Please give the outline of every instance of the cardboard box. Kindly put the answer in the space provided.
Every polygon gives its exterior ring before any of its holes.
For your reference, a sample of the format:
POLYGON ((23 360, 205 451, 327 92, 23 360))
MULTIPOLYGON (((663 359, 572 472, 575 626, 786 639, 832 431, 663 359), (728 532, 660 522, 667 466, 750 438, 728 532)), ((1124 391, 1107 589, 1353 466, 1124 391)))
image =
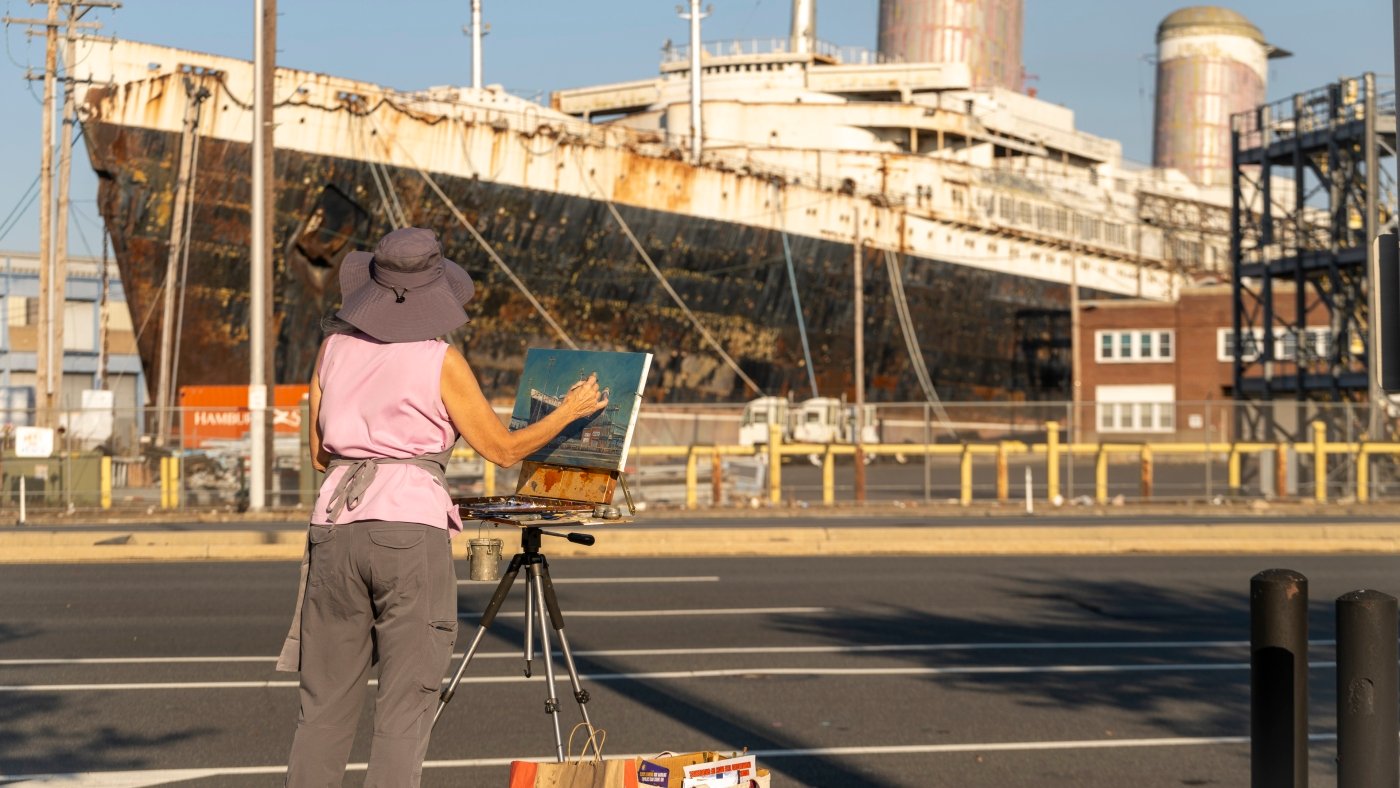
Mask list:
MULTIPOLYGON (((742 753, 728 755, 713 751, 701 751, 681 754, 670 754, 644 759, 646 761, 669 770, 667 788, 682 788, 685 778, 685 767, 720 761, 732 757, 741 757, 742 753)), ((768 770, 756 767, 756 772, 752 780, 761 788, 768 788, 771 779, 768 770)))

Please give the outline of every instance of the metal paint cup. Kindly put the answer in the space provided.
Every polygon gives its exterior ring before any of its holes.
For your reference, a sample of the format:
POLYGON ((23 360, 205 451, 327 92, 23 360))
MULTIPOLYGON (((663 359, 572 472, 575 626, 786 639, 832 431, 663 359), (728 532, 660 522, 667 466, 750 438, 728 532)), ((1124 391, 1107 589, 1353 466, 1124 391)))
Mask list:
POLYGON ((469 540, 469 579, 475 581, 493 581, 499 579, 499 563, 502 553, 503 543, 502 539, 488 538, 475 538, 469 540))

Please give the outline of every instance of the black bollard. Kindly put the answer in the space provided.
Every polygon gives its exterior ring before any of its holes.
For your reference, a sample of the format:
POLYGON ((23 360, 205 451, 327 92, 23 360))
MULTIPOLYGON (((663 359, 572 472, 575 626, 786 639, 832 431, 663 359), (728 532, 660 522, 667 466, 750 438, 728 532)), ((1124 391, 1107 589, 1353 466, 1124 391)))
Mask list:
POLYGON ((1307 736, 1307 579, 1299 573, 1285 569, 1270 569, 1255 575, 1250 583, 1251 652, 1251 788, 1305 788, 1308 784, 1307 736))
POLYGON ((1397 599, 1373 590, 1357 590, 1339 597, 1336 602, 1337 642, 1338 788, 1395 788, 1400 782, 1400 722, 1397 717, 1397 636, 1397 599))

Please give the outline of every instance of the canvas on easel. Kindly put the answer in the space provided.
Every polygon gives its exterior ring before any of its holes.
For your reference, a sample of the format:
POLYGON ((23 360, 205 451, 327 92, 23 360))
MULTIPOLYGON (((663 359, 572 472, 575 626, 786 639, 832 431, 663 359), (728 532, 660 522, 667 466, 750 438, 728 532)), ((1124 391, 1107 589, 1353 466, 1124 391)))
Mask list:
POLYGON ((540 420, 557 408, 573 384, 596 373, 599 390, 607 395, 608 405, 598 413, 571 423, 553 441, 524 459, 516 494, 609 504, 633 439, 643 389, 653 355, 644 353, 543 349, 533 348, 528 350, 510 422, 512 431, 540 420))
POLYGON ((622 470, 635 427, 643 388, 652 354, 532 348, 528 351, 510 422, 510 430, 520 429, 545 417, 560 404, 571 386, 595 373, 598 386, 610 401, 607 407, 592 416, 572 422, 559 436, 526 459, 533 462, 606 470, 622 470))

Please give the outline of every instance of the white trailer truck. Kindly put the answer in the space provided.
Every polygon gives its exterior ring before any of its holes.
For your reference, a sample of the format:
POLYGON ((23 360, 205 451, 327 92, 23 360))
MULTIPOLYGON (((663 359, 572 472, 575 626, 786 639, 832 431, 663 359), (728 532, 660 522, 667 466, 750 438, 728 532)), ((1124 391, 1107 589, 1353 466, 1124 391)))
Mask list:
MULTIPOLYGON (((862 444, 880 444, 880 427, 875 405, 865 405, 858 408, 837 398, 817 397, 795 404, 782 397, 761 397, 747 403, 741 420, 739 440, 743 446, 760 446, 768 443, 770 425, 779 424, 784 442, 852 445, 858 433, 862 444)), ((821 457, 813 454, 814 462, 820 463, 821 457)))

